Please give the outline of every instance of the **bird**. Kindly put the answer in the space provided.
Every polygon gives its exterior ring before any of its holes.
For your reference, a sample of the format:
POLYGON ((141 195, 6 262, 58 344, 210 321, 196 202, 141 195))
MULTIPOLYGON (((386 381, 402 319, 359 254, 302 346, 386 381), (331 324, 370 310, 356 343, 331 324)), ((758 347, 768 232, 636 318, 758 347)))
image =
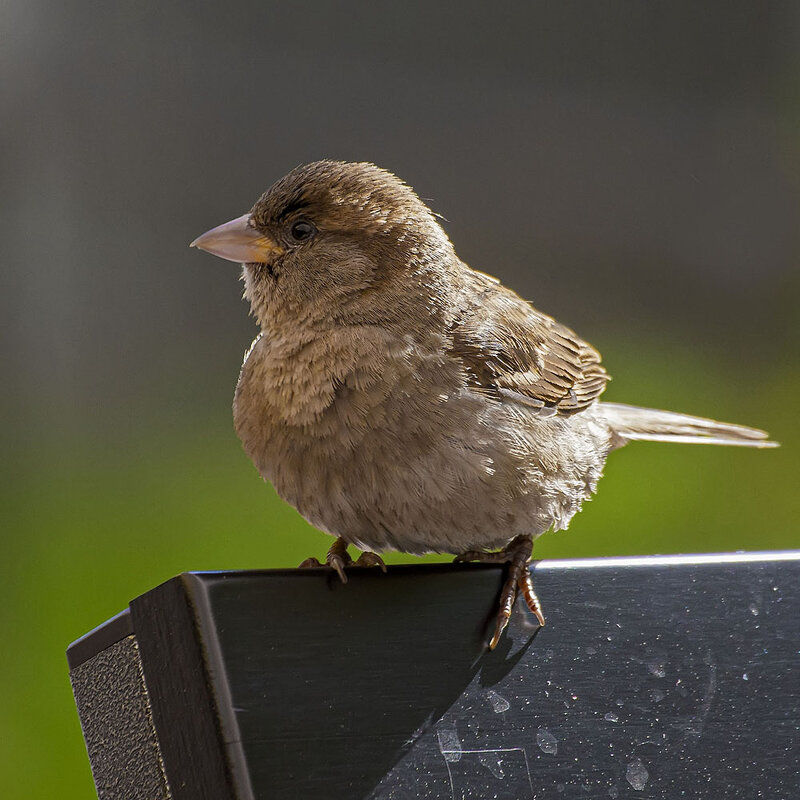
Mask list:
MULTIPOLYGON (((264 479, 312 525, 336 538, 324 561, 345 583, 350 566, 385 566, 380 553, 392 550, 413 554, 448 553, 457 560, 508 564, 489 648, 497 647, 519 593, 542 627, 546 621, 528 569, 535 539, 550 529, 562 531, 594 492, 609 453, 635 440, 718 444, 762 448, 776 446, 762 430, 681 414, 599 400, 609 378, 597 350, 564 325, 539 310, 489 274, 475 270, 459 258, 438 217, 402 179, 372 163, 321 160, 295 168, 271 186, 246 213, 199 236, 190 245, 241 265, 244 294, 260 330, 244 356, 233 400, 234 426, 245 450, 264 479), (354 562, 348 546, 364 551, 354 562)), ((323 566, 315 557, 299 566, 323 566)))

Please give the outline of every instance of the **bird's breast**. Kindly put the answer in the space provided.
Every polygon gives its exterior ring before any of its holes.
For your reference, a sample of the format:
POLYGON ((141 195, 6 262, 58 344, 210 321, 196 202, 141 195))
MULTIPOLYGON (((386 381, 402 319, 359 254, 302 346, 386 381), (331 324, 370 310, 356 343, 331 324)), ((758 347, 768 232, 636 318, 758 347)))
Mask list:
POLYGON ((311 473, 344 469, 353 458, 368 458, 376 445, 410 453, 428 445, 433 427, 441 423, 442 407, 463 382, 459 366, 446 358, 441 347, 422 345, 409 337, 395 337, 378 327, 331 332, 291 346, 266 334, 258 339, 244 361, 234 399, 234 419, 237 433, 262 475, 273 482, 283 495, 282 485, 306 481, 311 473))

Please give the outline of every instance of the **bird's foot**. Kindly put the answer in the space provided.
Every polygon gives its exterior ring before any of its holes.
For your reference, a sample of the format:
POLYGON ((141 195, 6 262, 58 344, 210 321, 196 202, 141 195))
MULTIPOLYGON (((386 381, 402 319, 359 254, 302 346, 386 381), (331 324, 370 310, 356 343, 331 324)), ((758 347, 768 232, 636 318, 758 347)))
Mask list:
MULTIPOLYGON (((347 583, 347 578, 344 568, 352 564, 353 562, 351 557, 347 551, 347 544, 343 538, 338 537, 328 551, 326 557, 326 565, 336 571, 342 583, 347 583)), ((312 557, 303 561, 298 568, 315 567, 323 566, 318 559, 312 557)))
POLYGON ((454 562, 478 561, 484 563, 509 563, 508 575, 501 591, 499 609, 495 629, 489 644, 491 650, 495 649, 505 628, 507 627, 518 592, 521 592, 528 608, 536 617, 541 627, 545 625, 545 620, 540 603, 534 589, 528 566, 531 557, 533 542, 531 535, 516 536, 504 549, 495 552, 467 551, 455 557, 454 562))
MULTIPOLYGON (((342 583, 345 584, 349 581, 345 572, 345 567, 353 566, 364 567, 378 566, 386 574, 387 568, 381 557, 376 553, 365 551, 360 554, 358 559, 354 561, 347 551, 347 542, 339 536, 330 548, 326 556, 326 565, 336 571, 342 583)), ((315 567, 323 566, 317 558, 312 557, 303 561, 298 568, 315 567)))

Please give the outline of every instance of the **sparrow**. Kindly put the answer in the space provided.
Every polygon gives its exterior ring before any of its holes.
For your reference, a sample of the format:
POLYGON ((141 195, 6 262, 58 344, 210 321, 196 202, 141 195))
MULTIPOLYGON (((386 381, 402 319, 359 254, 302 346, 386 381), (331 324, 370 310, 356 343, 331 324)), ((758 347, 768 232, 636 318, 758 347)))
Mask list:
MULTIPOLYGON (((528 570, 534 539, 549 529, 563 530, 595 489, 608 454, 634 440, 774 447, 761 430, 676 413, 599 401, 609 377, 596 350, 566 326, 540 311, 491 276, 462 262, 434 213, 404 181, 373 164, 323 160, 295 168, 262 195, 250 211, 201 235, 190 245, 243 266, 244 295, 261 330, 244 357, 233 401, 235 429, 258 472, 314 526, 336 538, 325 559, 345 583, 349 565, 384 565, 378 552, 455 553, 457 561, 508 562, 490 649, 494 649, 508 623, 518 592, 542 626, 546 622, 528 570), (364 551, 355 562, 347 552, 349 544, 364 551)), ((314 558, 300 566, 321 565, 314 558)))

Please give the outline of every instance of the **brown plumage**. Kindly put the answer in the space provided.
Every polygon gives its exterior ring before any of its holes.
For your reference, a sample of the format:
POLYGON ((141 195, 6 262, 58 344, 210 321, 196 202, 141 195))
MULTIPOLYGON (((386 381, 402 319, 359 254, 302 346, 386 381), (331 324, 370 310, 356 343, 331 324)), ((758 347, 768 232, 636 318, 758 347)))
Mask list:
POLYGON ((476 272, 462 312, 451 327, 452 347, 448 352, 462 361, 468 371, 469 383, 477 389, 493 393, 498 400, 505 396, 539 410, 541 414, 551 413, 570 414, 582 410, 592 403, 604 390, 608 376, 600 361, 600 354, 569 329, 523 302, 520 297, 491 277, 476 272))
MULTIPOLYGON (((668 412, 600 402, 608 377, 597 352, 567 327, 538 311, 493 278, 463 264, 432 212, 404 182, 375 165, 324 161, 297 168, 270 188, 248 213, 201 236, 192 244, 243 265, 245 294, 262 331, 245 356, 234 400, 234 426, 260 473, 313 524, 338 538, 326 560, 346 581, 347 544, 370 550, 457 553, 459 558, 511 562, 491 647, 505 628, 518 587, 542 624, 544 620, 526 568, 534 538, 550 528, 563 529, 594 490, 608 452, 634 439, 719 443, 759 447, 772 446, 762 431, 668 412)), ((379 556, 367 551, 357 563, 383 566, 379 556)))

